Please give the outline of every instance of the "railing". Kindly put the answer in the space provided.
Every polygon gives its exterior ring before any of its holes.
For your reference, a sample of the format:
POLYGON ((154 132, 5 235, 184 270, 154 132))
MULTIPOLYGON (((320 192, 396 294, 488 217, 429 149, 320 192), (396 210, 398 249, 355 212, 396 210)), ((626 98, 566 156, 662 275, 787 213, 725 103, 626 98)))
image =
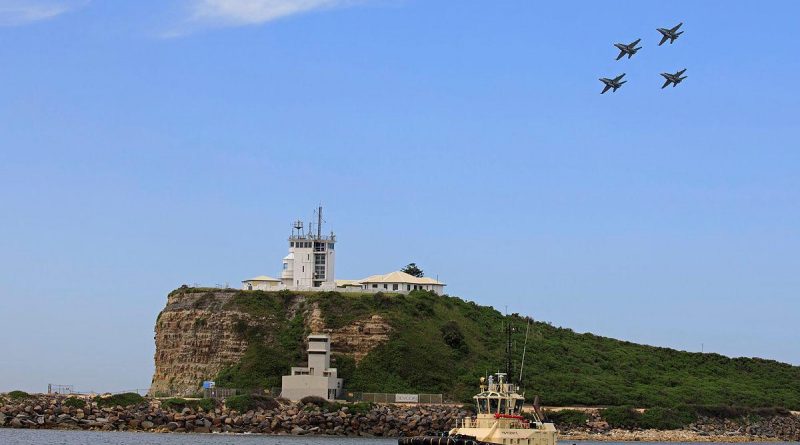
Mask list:
POLYGON ((350 392, 346 391, 344 394, 344 399, 350 401, 390 404, 401 403, 436 404, 443 404, 443 394, 405 394, 350 392))
POLYGON ((205 398, 212 398, 217 399, 224 398, 236 395, 240 393, 239 389, 231 388, 227 388, 215 387, 213 388, 209 388, 203 389, 203 393, 205 398))

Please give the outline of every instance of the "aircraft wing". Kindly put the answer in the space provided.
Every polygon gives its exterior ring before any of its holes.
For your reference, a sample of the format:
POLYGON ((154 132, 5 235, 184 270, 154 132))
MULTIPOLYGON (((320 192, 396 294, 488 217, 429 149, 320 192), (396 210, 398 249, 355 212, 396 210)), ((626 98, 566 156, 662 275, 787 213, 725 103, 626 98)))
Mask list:
POLYGON ((658 45, 660 46, 666 42, 669 38, 669 36, 665 34, 662 37, 662 38, 658 45))
POLYGON ((625 73, 624 73, 620 75, 615 78, 614 81, 618 81, 617 82, 621 80, 625 75, 625 73))
POLYGON ((677 31, 682 25, 682 22, 679 23, 679 24, 672 28, 671 29, 670 31, 673 32, 677 31))
POLYGON ((601 93, 602 94, 608 91, 611 87, 612 86, 608 84, 607 83, 601 93))
POLYGON ((671 80, 667 78, 665 82, 662 86, 661 89, 663 89, 669 85, 671 81, 671 80))
POLYGON ((620 60, 625 54, 625 51, 621 51, 617 58, 616 59, 616 60, 620 60))

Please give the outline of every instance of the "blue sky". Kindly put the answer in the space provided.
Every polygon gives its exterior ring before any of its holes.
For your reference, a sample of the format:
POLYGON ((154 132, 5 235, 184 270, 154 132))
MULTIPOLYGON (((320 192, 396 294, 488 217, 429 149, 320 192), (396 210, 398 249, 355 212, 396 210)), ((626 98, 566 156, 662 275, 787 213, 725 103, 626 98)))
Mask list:
POLYGON ((293 218, 311 219, 313 208, 322 201, 329 227, 338 233, 337 277, 353 279, 394 270, 413 260, 448 284, 448 293, 581 331, 685 350, 770 358, 800 365, 800 298, 800 172, 797 15, 797 2, 585 2, 366 0, 200 0, 127 2, 6 0, 0 2, 0 298, 0 331, 6 340, 0 359, 0 389, 44 390, 48 381, 97 390, 146 389, 152 376, 153 324, 170 290, 184 283, 231 284, 258 274, 277 275, 293 218), (686 33, 673 45, 658 46, 657 28, 681 22, 686 33), (600 95, 600 78, 626 72, 629 82, 615 94, 600 95), (662 90, 659 73, 685 68, 689 77, 680 87, 662 90), (617 63, 614 44, 642 38, 643 51, 617 63))

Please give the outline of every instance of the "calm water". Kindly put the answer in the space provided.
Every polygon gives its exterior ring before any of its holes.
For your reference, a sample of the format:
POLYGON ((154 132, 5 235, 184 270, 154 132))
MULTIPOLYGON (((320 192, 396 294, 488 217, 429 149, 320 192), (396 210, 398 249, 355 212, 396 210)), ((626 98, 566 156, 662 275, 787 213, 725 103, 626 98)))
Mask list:
MULTIPOLYGON (((30 430, 0 429, 0 444, 5 445, 165 445, 221 445, 226 444, 241 445, 393 445, 397 443, 396 439, 362 438, 336 438, 248 435, 194 434, 165 434, 75 431, 30 430)), ((614 445, 619 443, 611 442, 579 442, 579 445, 614 445)), ((660 443, 638 442, 643 445, 660 443)), ((560 443, 570 445, 573 441, 560 443)), ((714 445, 712 442, 703 445, 714 445)))

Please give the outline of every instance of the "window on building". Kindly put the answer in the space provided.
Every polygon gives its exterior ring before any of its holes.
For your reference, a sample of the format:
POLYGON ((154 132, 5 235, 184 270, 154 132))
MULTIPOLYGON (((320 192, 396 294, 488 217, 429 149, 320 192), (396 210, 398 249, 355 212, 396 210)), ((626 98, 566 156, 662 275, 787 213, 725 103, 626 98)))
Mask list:
POLYGON ((288 263, 283 263, 283 270, 287 270, 288 268, 288 263))
POLYGON ((372 288, 378 288, 378 285, 376 284, 372 284, 372 288))
POLYGON ((294 242, 290 242, 290 247, 294 247, 295 243, 294 242))
POLYGON ((395 283, 394 285, 393 283, 393 290, 398 290, 399 285, 395 283))
POLYGON ((407 284, 407 288, 406 290, 410 291, 411 289, 411 285, 409 284, 407 284))
POLYGON ((328 249, 330 250, 334 250, 334 243, 329 243, 328 245, 328 249))
POLYGON ((383 288, 386 289, 388 289, 388 285, 387 284, 383 284, 383 288))

